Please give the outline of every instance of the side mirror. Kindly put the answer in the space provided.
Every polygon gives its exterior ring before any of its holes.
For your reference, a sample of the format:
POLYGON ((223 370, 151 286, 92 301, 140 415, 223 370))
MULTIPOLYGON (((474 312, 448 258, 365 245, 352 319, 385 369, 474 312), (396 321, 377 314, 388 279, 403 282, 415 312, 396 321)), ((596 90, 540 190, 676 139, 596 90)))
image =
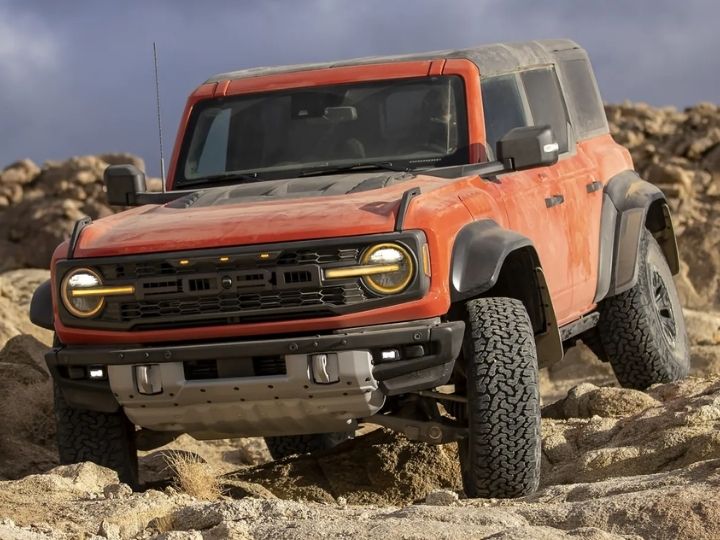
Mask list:
POLYGON ((144 173, 132 165, 113 165, 106 168, 104 172, 104 182, 106 186, 108 204, 115 206, 132 206, 138 204, 137 195, 146 191, 146 178, 144 173))
POLYGON ((515 128, 511 130, 498 141, 496 151, 497 159, 503 163, 507 170, 516 171, 542 166, 548 166, 557 163, 559 146, 555 139, 550 126, 533 126, 515 128))

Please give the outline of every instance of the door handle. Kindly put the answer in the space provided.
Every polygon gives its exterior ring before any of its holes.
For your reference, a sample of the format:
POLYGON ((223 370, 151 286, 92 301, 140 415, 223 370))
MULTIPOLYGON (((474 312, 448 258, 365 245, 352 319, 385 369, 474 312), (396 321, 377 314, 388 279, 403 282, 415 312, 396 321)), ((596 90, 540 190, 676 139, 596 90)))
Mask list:
POLYGON ((592 193, 602 189, 603 185, 602 183, 596 180, 586 185, 586 189, 588 193, 592 193))
POLYGON ((564 203, 564 196, 561 194, 559 194, 545 199, 546 207, 549 208, 564 203))

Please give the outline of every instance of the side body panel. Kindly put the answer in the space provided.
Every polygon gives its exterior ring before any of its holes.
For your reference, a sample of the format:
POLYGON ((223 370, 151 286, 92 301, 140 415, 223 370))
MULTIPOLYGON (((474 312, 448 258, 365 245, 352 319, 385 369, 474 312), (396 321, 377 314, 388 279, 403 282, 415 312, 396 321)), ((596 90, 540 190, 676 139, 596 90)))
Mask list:
POLYGON ((563 321, 573 312, 572 295, 572 278, 570 274, 571 254, 567 228, 566 205, 553 203, 555 197, 562 195, 556 171, 551 167, 545 167, 501 176, 497 179, 501 184, 503 201, 508 217, 509 228, 529 238, 537 251, 551 295, 556 315, 559 321, 563 321))
POLYGON ((577 146, 577 154, 569 159, 567 165, 574 168, 574 173, 568 172, 568 179, 566 186, 570 194, 569 222, 570 242, 573 252, 572 274, 574 283, 573 303, 577 311, 572 318, 576 318, 592 309, 596 302, 595 298, 597 293, 600 267, 607 262, 607 253, 601 253, 601 226, 604 202, 603 189, 613 177, 622 171, 633 167, 628 151, 615 143, 609 135, 602 135, 580 142, 577 146))

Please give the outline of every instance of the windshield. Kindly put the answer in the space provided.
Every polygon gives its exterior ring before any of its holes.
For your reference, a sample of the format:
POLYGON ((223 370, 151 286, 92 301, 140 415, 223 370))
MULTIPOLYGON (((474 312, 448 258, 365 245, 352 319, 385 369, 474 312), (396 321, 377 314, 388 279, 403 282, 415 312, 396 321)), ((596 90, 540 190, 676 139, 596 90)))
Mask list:
POLYGON ((229 97, 203 101, 194 108, 182 146, 177 172, 177 184, 210 184, 221 179, 239 182, 321 174, 345 168, 363 168, 414 169, 468 163, 468 142, 465 98, 462 80, 455 76, 390 80, 299 89, 229 97))

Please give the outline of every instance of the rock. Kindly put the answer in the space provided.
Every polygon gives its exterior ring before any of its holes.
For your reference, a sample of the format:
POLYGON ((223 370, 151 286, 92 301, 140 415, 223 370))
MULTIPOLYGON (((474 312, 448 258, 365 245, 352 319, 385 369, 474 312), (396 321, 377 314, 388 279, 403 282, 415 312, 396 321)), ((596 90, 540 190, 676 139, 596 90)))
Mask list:
MULTIPOLYGON (((4 255, 0 259, 0 272, 26 267, 47 268, 55 248, 68 238, 76 221, 86 215, 94 219, 110 216, 118 210, 107 205, 103 174, 107 165, 122 164, 131 164, 143 171, 145 166, 142 159, 127 153, 117 153, 94 156, 77 156, 64 161, 48 161, 40 168, 29 160, 23 160, 10 165, 0 174, 0 251, 4 255)), ((161 191, 160 179, 148 178, 147 183, 150 190, 161 191)))
POLYGON ((249 497, 260 499, 276 499, 277 497, 269 490, 260 484, 233 479, 223 479, 221 483, 222 490, 224 494, 235 499, 239 499, 249 497))
POLYGON ((243 522, 223 522, 214 527, 213 528, 203 532, 202 536, 203 540, 224 540, 230 538, 236 540, 253 540, 254 536, 251 534, 250 527, 243 522))
POLYGON ((562 360, 548 368, 540 371, 540 378, 541 392, 543 404, 553 403, 565 397, 570 389, 584 383, 590 383, 596 386, 608 386, 618 384, 609 364, 601 362, 584 344, 579 344, 566 352, 562 360))
MULTIPOLYGON (((17 335, 9 340, 0 351, 0 365, 17 366, 29 366, 37 375, 27 380, 15 380, 24 384, 29 384, 41 381, 45 381, 49 379, 49 373, 46 366, 44 355, 48 350, 47 346, 32 336, 28 335, 17 335)), ((6 381, 0 380, 0 387, 1 389, 6 381)))
MULTIPOLYGON (((0 352, 0 418, 2 418, 3 432, 0 442, 0 478, 17 478, 30 473, 47 470, 58 464, 55 449, 55 423, 52 405, 52 386, 44 358, 47 346, 32 336, 20 334, 10 338, 0 352)), ((11 304, 5 315, 12 320, 14 305, 11 304)), ((4 328, 18 329, 0 324, 0 336, 4 328)))
POLYGON ((7 166, 0 174, 0 184, 6 185, 9 184, 21 185, 30 184, 40 172, 40 168, 32 161, 28 159, 22 159, 7 166))
MULTIPOLYGON (((107 468, 95 464, 91 462, 83 462, 78 464, 64 465, 52 469, 49 473, 56 476, 70 480, 75 489, 83 493, 104 493, 105 488, 114 485, 119 485, 117 473, 107 468)), ((124 488, 116 488, 122 492, 124 488)))
POLYGON ((591 418, 596 416, 606 418, 629 416, 640 413, 650 408, 660 406, 660 402, 645 393, 636 390, 621 388, 599 388, 589 383, 583 383, 571 389, 565 398, 543 409, 543 417, 562 419, 579 418, 591 418))
POLYGON ((649 167, 647 173, 647 180, 660 186, 667 194, 677 198, 690 198, 693 194, 695 174, 692 170, 685 169, 677 165, 656 163, 649 167))
POLYGON ((118 483, 116 484, 110 484, 104 487, 103 492, 106 499, 120 499, 129 497, 133 492, 132 488, 128 485, 124 483, 118 483))
POLYGON ((98 535, 104 537, 108 540, 121 540, 120 532, 120 528, 118 524, 108 522, 107 520, 103 520, 98 531, 98 535))
POLYGON ((720 345, 720 313, 714 313, 685 309, 683 311, 689 340, 691 344, 704 345, 720 345))
POLYGON ((42 283, 50 278, 50 272, 46 270, 36 269, 25 269, 23 270, 10 271, 0 274, 0 295, 17 305, 19 308, 28 309, 35 289, 42 283))
POLYGON ((0 348, 4 347, 8 340, 15 336, 22 334, 26 334, 32 336, 41 342, 47 345, 52 344, 52 332, 38 327, 34 325, 29 321, 28 314, 28 306, 21 301, 18 297, 24 294, 13 288, 2 287, 6 282, 2 279, 4 274, 0 274, 0 313, 2 313, 2 317, 0 317, 0 348))
POLYGON ((0 523, 0 538, 16 540, 47 540, 48 536, 38 532, 33 531, 27 528, 16 527, 9 519, 10 523, 0 523))
MULTIPOLYGON (((556 420, 546 419, 543 424, 543 454, 547 461, 543 462, 542 485, 578 482, 591 482, 614 477, 656 473, 680 468, 703 460, 720 458, 720 379, 691 380, 655 387, 645 401, 625 400, 619 402, 629 403, 628 415, 620 417, 596 416, 586 419, 556 420)), ((594 392, 613 389, 586 389, 580 393, 579 402, 586 396, 590 398, 594 392)), ((620 411, 603 407, 606 413, 616 415, 620 411)))
POLYGON ((434 490, 427 494, 425 498, 425 504, 435 506, 451 506, 459 501, 458 493, 448 490, 434 490))
MULTIPOLYGON (((198 531, 170 531, 161 534, 156 537, 155 536, 156 540, 203 540, 207 536, 198 531)), ((235 538, 230 536, 225 536, 222 538, 235 538)))

